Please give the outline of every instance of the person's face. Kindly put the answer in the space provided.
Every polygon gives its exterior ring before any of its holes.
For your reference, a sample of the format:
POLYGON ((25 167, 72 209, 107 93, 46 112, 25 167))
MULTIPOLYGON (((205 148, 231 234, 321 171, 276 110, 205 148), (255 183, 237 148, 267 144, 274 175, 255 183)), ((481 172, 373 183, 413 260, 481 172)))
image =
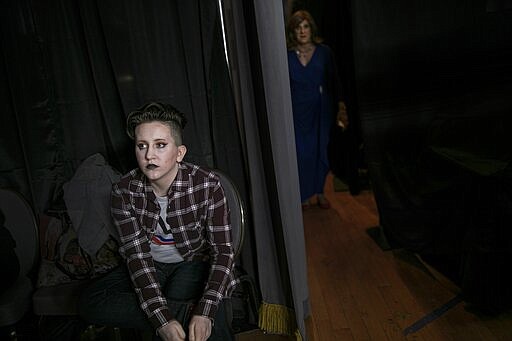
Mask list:
POLYGON ((295 32, 296 38, 298 44, 307 44, 311 42, 311 27, 308 21, 304 20, 295 28, 295 32))
POLYGON ((151 184, 154 184, 160 187, 166 187, 170 185, 176 176, 178 169, 178 164, 183 158, 186 152, 186 146, 177 146, 171 134, 169 126, 161 122, 149 122, 138 125, 135 129, 135 149, 136 157, 139 167, 149 180, 151 184))

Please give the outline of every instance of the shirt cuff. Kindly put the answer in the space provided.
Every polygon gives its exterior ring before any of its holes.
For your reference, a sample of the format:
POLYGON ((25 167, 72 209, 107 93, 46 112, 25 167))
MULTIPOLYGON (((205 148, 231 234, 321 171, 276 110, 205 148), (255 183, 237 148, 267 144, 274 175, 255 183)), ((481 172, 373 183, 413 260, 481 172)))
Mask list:
POLYGON ((211 320, 214 321, 218 309, 218 305, 213 303, 212 301, 201 299, 195 307, 194 309, 194 313, 195 315, 199 315, 207 317, 211 320))
POLYGON ((151 324, 156 330, 163 326, 173 319, 175 319, 174 318, 168 308, 162 308, 162 309, 155 311, 149 318, 149 320, 151 324))

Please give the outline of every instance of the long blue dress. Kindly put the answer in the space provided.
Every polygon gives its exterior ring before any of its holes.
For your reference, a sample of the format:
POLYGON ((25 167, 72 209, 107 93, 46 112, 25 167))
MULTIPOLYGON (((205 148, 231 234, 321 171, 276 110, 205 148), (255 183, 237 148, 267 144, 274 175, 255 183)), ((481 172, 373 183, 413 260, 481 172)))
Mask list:
POLYGON ((332 52, 326 45, 318 44, 309 62, 305 67, 301 64, 295 51, 293 50, 288 51, 288 62, 294 123, 301 201, 305 202, 313 195, 324 192, 325 180, 329 170, 329 166, 327 150, 331 128, 335 120, 337 104, 341 97, 339 80, 332 52))

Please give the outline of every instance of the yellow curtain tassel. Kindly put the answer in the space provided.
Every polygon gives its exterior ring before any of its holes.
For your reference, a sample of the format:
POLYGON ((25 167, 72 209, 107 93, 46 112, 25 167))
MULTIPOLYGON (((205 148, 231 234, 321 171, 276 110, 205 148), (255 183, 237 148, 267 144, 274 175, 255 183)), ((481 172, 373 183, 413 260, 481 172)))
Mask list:
POLYGON ((302 341, 302 336, 299 330, 297 328, 295 332, 296 341, 302 341))
POLYGON ((277 334, 295 336, 298 341, 302 341, 302 337, 297 328, 294 311, 286 306, 262 302, 259 312, 259 328, 265 332, 272 334, 277 334))

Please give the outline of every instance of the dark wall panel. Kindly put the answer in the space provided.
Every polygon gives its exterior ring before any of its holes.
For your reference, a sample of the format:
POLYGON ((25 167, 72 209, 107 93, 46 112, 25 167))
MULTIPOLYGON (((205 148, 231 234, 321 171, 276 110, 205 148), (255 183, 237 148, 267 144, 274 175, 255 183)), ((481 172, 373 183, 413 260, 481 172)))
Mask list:
POLYGON ((381 224, 386 235, 395 246, 408 248, 421 254, 459 283, 470 300, 486 308, 496 309, 510 304, 510 277, 503 269, 509 267, 511 262, 512 186, 511 154, 512 136, 508 131, 512 123, 512 103, 509 99, 512 89, 512 9, 508 1, 495 2, 489 1, 363 1, 351 1, 356 92, 369 171, 380 213, 381 224), (490 267, 489 263, 503 265, 490 267))

